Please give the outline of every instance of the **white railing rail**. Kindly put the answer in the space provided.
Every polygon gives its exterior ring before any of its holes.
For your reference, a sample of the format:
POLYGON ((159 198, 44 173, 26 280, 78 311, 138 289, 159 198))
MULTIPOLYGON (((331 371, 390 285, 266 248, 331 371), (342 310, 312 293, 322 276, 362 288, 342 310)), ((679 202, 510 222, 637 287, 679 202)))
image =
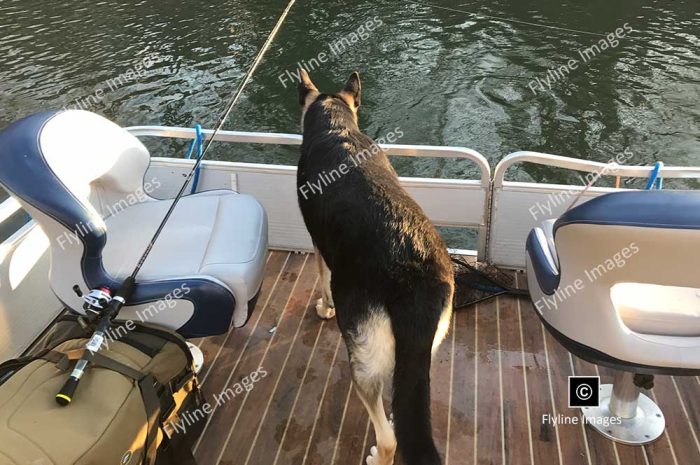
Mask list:
POLYGON ((21 206, 17 200, 11 197, 3 201, 0 205, 0 225, 7 220, 18 211, 21 209, 21 206))
MULTIPOLYGON (((612 163, 605 163, 542 153, 526 151, 520 151, 509 154, 497 164, 493 174, 493 189, 501 188, 504 184, 506 171, 512 166, 521 163, 530 163, 578 171, 601 173, 605 176, 614 176, 648 178, 654 167, 650 166, 619 165, 612 163)), ((659 172, 659 178, 700 178, 700 167, 685 167, 663 166, 659 172)))
MULTIPOLYGON (((224 142, 247 143, 255 143, 285 145, 300 145, 302 142, 302 136, 297 134, 279 133, 266 133, 222 130, 217 133, 215 140, 224 142)), ((195 139, 196 133, 193 128, 162 126, 134 126, 124 128, 136 137, 150 136, 170 138, 195 139)), ((202 134, 205 140, 210 139, 215 130, 208 129, 202 129, 202 134)))
MULTIPOLYGON (((508 169, 517 164, 530 163, 576 171, 599 173, 605 176, 616 176, 634 178, 647 178, 653 170, 652 166, 619 165, 612 163, 604 163, 530 151, 520 151, 509 154, 498 163, 491 176, 490 166, 486 158, 478 152, 467 148, 420 145, 390 144, 380 145, 389 155, 413 157, 455 158, 468 160, 477 166, 479 179, 460 181, 484 192, 483 214, 478 228, 480 257, 493 257, 491 251, 486 251, 493 246, 488 240, 494 237, 494 231, 501 222, 496 220, 499 214, 504 215, 506 211, 499 211, 500 194, 512 191, 511 196, 523 190, 523 195, 540 195, 565 190, 576 191, 584 189, 583 185, 567 186, 543 183, 507 181, 506 176, 508 169)), ((215 139, 222 142, 285 145, 301 145, 303 136, 297 134, 275 133, 265 133, 225 130, 218 132, 215 139)), ((191 128, 158 126, 136 126, 126 128, 133 136, 190 139, 195 139, 195 130, 191 128)), ((663 166, 658 175, 662 178, 700 178, 700 167, 687 167, 663 166)), ((14 198, 9 198, 0 203, 0 225, 7 222, 22 208, 14 198)), ((593 187, 590 192, 593 196, 614 189, 593 187)), ((210 138, 214 130, 203 129, 204 138, 210 138)), ((509 210, 508 216, 516 214, 509 210)), ((472 214, 474 219, 476 226, 476 215, 472 214)))
MULTIPOLYGON (((415 157, 442 158, 459 158, 471 160, 480 169, 481 181, 484 185, 490 184, 490 167, 486 158, 476 151, 462 147, 455 147, 420 145, 390 144, 380 144, 381 148, 386 151, 389 155, 415 157)), ((269 144, 282 145, 302 145, 302 136, 298 134, 276 133, 263 133, 239 131, 229 131, 223 130, 217 133, 215 140, 224 142, 269 144)), ((195 139, 195 130, 191 128, 158 126, 133 126, 125 129, 137 137, 152 136, 157 137, 195 139)), ((202 134, 207 141, 215 131, 208 129, 203 129, 202 134)))

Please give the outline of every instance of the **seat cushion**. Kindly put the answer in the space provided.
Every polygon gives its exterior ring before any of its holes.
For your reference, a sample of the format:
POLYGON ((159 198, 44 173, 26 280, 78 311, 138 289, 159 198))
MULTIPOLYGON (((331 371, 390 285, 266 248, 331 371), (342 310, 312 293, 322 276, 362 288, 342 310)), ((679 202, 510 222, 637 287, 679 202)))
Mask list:
MULTIPOLYGON (((233 291, 236 301, 236 309, 234 313, 234 325, 242 325, 247 317, 247 304, 255 295, 260 287, 267 243, 267 223, 264 210, 257 200, 250 196, 224 190, 215 190, 182 197, 139 273, 140 280, 162 280, 185 277, 208 276, 220 281, 233 291)), ((117 278, 126 277, 133 269, 171 204, 172 200, 151 200, 134 205, 106 219, 107 231, 107 241, 103 253, 103 261, 106 271, 117 278)))
POLYGON ((671 336, 694 337, 700 336, 700 289, 650 284, 628 283, 618 283, 611 288, 611 297, 615 307, 624 323, 630 329, 638 333, 671 336))

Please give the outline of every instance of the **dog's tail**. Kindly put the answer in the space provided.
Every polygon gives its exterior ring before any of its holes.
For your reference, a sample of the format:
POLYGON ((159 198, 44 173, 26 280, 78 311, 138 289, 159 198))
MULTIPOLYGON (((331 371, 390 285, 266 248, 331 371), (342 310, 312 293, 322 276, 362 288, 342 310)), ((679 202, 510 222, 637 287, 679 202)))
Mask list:
POLYGON ((440 465, 441 461, 432 437, 430 413, 430 371, 432 350, 435 342, 435 336, 442 337, 437 330, 437 319, 444 320, 446 314, 451 315, 451 306, 444 306, 442 301, 439 309, 430 310, 436 318, 431 318, 433 324, 420 325, 413 321, 410 328, 396 328, 395 333, 396 344, 395 349, 395 366, 393 378, 393 414, 398 447, 407 465, 440 465), (432 325, 437 331, 428 330, 432 325))

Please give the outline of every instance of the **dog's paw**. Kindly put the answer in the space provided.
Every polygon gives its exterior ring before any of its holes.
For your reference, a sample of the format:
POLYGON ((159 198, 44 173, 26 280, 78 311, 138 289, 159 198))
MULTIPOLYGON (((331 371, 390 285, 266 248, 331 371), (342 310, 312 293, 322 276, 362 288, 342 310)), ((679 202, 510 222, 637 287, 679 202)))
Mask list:
POLYGON ((372 446, 370 450, 370 455, 366 459, 366 465, 392 465, 394 461, 393 459, 393 455, 389 456, 386 453, 383 457, 376 446, 372 446))
POLYGON ((322 298, 318 298, 316 304, 316 312, 318 316, 322 319, 332 319, 335 315, 335 307, 327 306, 324 302, 322 298))

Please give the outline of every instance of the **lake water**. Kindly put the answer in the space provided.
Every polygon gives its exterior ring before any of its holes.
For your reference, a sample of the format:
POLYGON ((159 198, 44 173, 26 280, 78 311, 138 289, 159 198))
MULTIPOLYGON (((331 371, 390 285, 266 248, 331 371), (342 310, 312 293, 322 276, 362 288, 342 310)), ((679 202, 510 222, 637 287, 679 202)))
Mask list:
MULTIPOLYGON (((700 1, 675 1, 470 1, 298 1, 225 127, 238 130, 298 132, 299 118, 295 87, 288 82, 299 62, 315 69, 310 73, 321 90, 337 91, 352 71, 360 71, 363 85, 362 128, 376 138, 399 126, 405 134, 400 143, 466 146, 482 153, 494 164, 505 155, 516 150, 532 150, 605 162, 626 149, 633 154, 630 164, 653 164, 657 159, 671 164, 700 166, 700 1), (315 62, 324 51, 325 63, 315 62)), ((0 127, 27 114, 49 108, 80 107, 105 115, 123 125, 155 124, 211 127, 217 121, 225 103, 287 3, 269 0, 141 1, 1 0, 0 7, 0 127)), ((475 168, 465 161, 394 158, 400 174, 452 178, 474 176, 475 168)), ((296 164, 297 148, 244 147, 214 149, 211 158, 296 164)), ((510 179, 575 182, 574 175, 532 165, 517 168, 510 179)), ((182 144, 148 143, 155 155, 179 156, 185 151, 182 144)), ((700 188, 696 182, 685 182, 684 186, 700 188)))

